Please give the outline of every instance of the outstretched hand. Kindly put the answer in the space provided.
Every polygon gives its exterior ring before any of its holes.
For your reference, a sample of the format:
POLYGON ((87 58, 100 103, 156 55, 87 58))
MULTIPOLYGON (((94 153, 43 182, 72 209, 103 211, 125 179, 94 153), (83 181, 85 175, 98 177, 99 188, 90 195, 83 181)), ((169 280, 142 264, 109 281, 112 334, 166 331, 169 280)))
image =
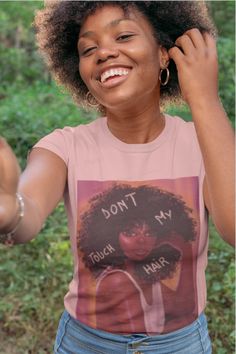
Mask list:
POLYGON ((182 95, 183 98, 190 107, 191 108, 195 103, 204 102, 211 103, 209 102, 218 100, 218 65, 216 43, 215 39, 210 34, 206 32, 202 34, 198 29, 194 28, 187 31, 181 36, 176 39, 175 46, 168 51, 168 53, 171 59, 173 59, 176 65, 178 73, 178 77, 182 95))
POLYGON ((16 158, 12 150, 5 140, 0 137, 0 230, 9 225, 13 220, 17 210, 17 206, 16 195, 20 173, 20 168, 16 158))

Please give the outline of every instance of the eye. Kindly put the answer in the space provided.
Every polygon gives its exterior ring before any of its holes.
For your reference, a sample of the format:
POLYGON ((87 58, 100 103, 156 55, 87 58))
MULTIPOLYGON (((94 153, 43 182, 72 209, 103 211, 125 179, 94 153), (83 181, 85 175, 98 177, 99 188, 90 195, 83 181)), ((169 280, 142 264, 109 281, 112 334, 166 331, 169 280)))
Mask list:
POLYGON ((117 37, 117 41, 128 41, 132 36, 133 38, 134 34, 128 33, 126 34, 122 34, 117 37))
POLYGON ((82 50, 81 55, 83 56, 87 56, 91 54, 92 54, 93 51, 96 50, 96 47, 92 46, 94 47, 85 48, 87 49, 82 50))
POLYGON ((146 237, 152 237, 154 235, 150 235, 152 234, 148 232, 143 235, 146 237))
POLYGON ((124 231, 122 232, 125 237, 134 237, 137 235, 135 234, 137 233, 128 231, 124 231))

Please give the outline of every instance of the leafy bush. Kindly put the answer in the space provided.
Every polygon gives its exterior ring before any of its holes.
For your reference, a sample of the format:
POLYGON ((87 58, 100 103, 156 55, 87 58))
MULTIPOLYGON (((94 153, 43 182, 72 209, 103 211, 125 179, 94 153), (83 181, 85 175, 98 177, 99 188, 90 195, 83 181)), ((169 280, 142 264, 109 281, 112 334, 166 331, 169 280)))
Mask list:
POLYGON ((44 66, 35 51, 29 54, 24 48, 15 48, 13 47, 7 48, 0 43, 0 56, 1 70, 0 74, 1 86, 0 92, 3 94, 9 85, 16 84, 16 83, 25 85, 26 83, 30 84, 37 79, 42 77, 42 72, 46 80, 47 76, 44 72, 44 66))
POLYGON ((21 161, 21 165, 24 166, 28 152, 35 143, 42 137, 57 128, 61 128, 67 125, 74 126, 85 122, 94 118, 95 114, 89 113, 75 106, 71 98, 59 91, 55 85, 46 85, 37 81, 34 85, 27 87, 21 86, 20 90, 18 86, 10 86, 5 92, 5 96, 0 107, 0 132, 8 141, 21 161))
POLYGON ((48 76, 45 72, 45 66, 36 51, 36 46, 32 24, 34 16, 34 11, 42 6, 44 2, 23 1, 17 2, 19 1, 1 1, 0 8, 0 64, 1 70, 0 74, 1 86, 1 91, 2 91, 11 84, 20 83, 31 83, 35 80, 42 77, 42 75, 46 81, 48 76))

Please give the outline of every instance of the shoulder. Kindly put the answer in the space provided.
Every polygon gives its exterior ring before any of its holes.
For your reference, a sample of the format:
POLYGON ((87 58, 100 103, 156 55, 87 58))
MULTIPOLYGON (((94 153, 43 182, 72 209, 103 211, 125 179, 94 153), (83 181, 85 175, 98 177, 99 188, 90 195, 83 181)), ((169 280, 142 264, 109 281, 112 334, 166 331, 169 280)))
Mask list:
POLYGON ((195 131, 195 127, 193 121, 188 121, 179 116, 175 115, 173 115, 165 114, 166 120, 170 126, 174 127, 177 131, 186 132, 192 132, 193 134, 197 133, 195 131))
POLYGON ((196 146, 197 145, 198 147, 198 141, 194 123, 192 122, 194 121, 187 121, 182 118, 178 116, 173 116, 166 114, 166 120, 168 124, 171 128, 175 137, 179 143, 183 144, 188 144, 196 146))
POLYGON ((52 152, 61 158, 66 164, 67 166, 68 162, 68 154, 70 142, 74 133, 74 128, 70 127, 66 127, 62 129, 56 129, 42 138, 35 144, 33 148, 42 148, 48 150, 52 152))
POLYGON ((67 166, 70 158, 75 153, 76 147, 82 153, 83 146, 90 144, 93 139, 93 132, 96 131, 96 127, 100 123, 96 120, 91 122, 73 127, 69 126, 66 126, 63 128, 56 129, 39 140, 34 146, 34 148, 43 148, 49 150, 57 155, 64 160, 67 166))
POLYGON ((62 128, 57 128, 55 129, 51 132, 46 135, 42 138, 39 140, 41 141, 49 139, 53 140, 54 139, 67 139, 71 140, 74 136, 86 134, 87 133, 88 134, 93 131, 96 130, 101 123, 102 118, 98 118, 92 121, 79 124, 76 126, 66 126, 62 128))
POLYGON ((168 140, 171 151, 173 154, 173 169, 183 176, 194 175, 199 176, 199 174, 204 174, 204 167, 202 154, 198 139, 197 134, 194 123, 191 121, 187 121, 177 116, 167 116, 167 120, 171 127, 170 129, 171 131, 170 139, 168 140))

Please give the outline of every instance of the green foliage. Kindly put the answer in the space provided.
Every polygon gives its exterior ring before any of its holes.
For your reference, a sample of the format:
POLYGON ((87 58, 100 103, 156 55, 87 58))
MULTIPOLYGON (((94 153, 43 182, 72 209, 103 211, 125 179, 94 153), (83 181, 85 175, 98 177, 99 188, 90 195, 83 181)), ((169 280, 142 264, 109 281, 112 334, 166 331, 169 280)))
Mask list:
POLYGON ((28 0, 22 1, 6 1, 2 0, 0 10, 1 18, 5 19, 5 21, 1 22, 1 34, 6 36, 8 34, 13 33, 16 28, 20 25, 24 24, 26 27, 25 33, 26 33, 25 37, 28 37, 28 29, 31 25, 33 21, 34 17, 35 10, 39 9, 43 7, 43 1, 26 1, 28 0))
MULTIPOLYGON (((44 67, 36 52, 35 51, 30 54, 23 48, 16 48, 12 47, 7 49, 0 43, 0 57, 1 67, 0 78, 2 85, 0 91, 2 94, 6 88, 10 85, 18 83, 19 85, 28 83, 29 84, 41 77, 44 67)), ((46 73, 42 75, 46 77, 46 73)))
POLYGON ((2 90, 8 85, 17 83, 32 83, 33 80, 36 80, 43 75, 46 81, 48 76, 45 71, 45 67, 36 51, 35 39, 32 24, 34 17, 34 11, 42 7, 43 2, 36 1, 1 1, 0 6, 0 64, 1 70, 0 77, 2 90))
POLYGON ((28 87, 22 86, 19 91, 18 86, 10 86, 4 93, 4 98, 0 107, 0 132, 8 141, 13 148, 20 161, 23 168, 28 152, 37 141, 42 137, 57 128, 61 128, 67 125, 74 126, 85 122, 95 117, 95 115, 82 110, 75 106, 71 98, 61 92, 53 85, 46 85, 36 81, 34 84, 28 87))
POLYGON ((208 258, 208 266, 206 275, 208 292, 208 298, 206 312, 211 337, 213 345, 213 353, 228 354, 234 353, 235 337, 234 325, 235 313, 235 305, 234 301, 235 287, 235 264, 234 249, 230 246, 224 243, 217 233, 212 224, 210 230, 210 240, 208 258))
POLYGON ((66 220, 63 206, 61 204, 52 216, 49 217, 40 235, 30 243, 21 245, 5 251, 4 247, 0 246, 1 261, 0 270, 0 353, 8 354, 39 353, 52 353, 53 338, 54 338, 59 317, 63 309, 63 297, 67 291, 68 283, 72 278, 72 262, 66 220), (9 348, 6 352, 6 347, 9 348))
POLYGON ((216 24, 218 30, 218 34, 220 37, 229 38, 233 39, 235 34, 235 1, 229 0, 225 0, 221 1, 209 1, 208 3, 210 8, 210 12, 216 24))

